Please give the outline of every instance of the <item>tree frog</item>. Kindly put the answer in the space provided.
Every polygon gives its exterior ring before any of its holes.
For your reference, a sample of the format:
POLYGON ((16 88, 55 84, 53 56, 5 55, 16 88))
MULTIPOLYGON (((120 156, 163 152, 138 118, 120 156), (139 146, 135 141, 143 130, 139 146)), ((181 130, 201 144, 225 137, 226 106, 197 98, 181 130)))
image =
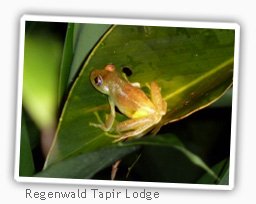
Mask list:
POLYGON ((148 97, 139 86, 138 83, 130 83, 127 79, 117 72, 115 66, 111 64, 107 64, 104 69, 100 70, 93 70, 90 75, 90 79, 93 86, 100 92, 108 96, 108 99, 110 107, 110 113, 111 114, 107 115, 105 123, 101 122, 100 124, 90 123, 90 125, 100 128, 105 131, 110 131, 113 125, 115 118, 116 113, 115 110, 115 105, 121 112, 130 119, 128 119, 117 124, 114 129, 118 134, 116 141, 121 141, 133 137, 140 137, 144 135, 151 130, 152 130, 155 125, 160 122, 162 116, 166 114, 167 108, 167 103, 162 99, 160 88, 155 81, 151 83, 149 87, 150 91, 151 99, 148 98, 148 97))

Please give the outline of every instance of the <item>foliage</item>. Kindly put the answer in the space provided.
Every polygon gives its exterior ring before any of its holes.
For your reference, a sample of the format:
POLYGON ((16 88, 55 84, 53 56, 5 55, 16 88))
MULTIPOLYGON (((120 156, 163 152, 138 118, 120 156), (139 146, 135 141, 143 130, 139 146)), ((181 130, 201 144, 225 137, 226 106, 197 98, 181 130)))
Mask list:
MULTIPOLYGON (((232 88, 234 44, 234 30, 141 26, 78 24, 68 24, 63 49, 59 50, 57 55, 63 57, 53 66, 60 72, 50 79, 56 83, 58 77, 58 83, 53 94, 58 97, 58 106, 52 103, 61 116, 52 115, 50 121, 57 124, 55 137, 42 169, 38 170, 34 176, 47 177, 72 178, 110 179, 110 166, 118 159, 122 160, 117 178, 123 180, 191 183, 228 184, 228 167, 220 173, 219 169, 227 164, 221 161, 229 159, 230 137, 232 88), (150 134, 144 137, 124 142, 114 143, 107 133, 88 124, 96 121, 95 112, 102 117, 109 113, 107 97, 94 89, 90 83, 89 78, 90 72, 96 68, 101 68, 110 63, 115 64, 119 72, 123 72, 124 67, 131 71, 131 76, 126 77, 132 82, 139 82, 147 94, 146 83, 156 80, 161 88, 162 94, 168 105, 168 112, 158 125, 154 136, 150 134), (148 165, 153 167, 149 170, 148 165)), ((29 37, 29 28, 26 32, 25 55, 28 62, 33 57, 42 54, 29 52, 31 46, 29 42, 40 51, 43 43, 29 37)), ((30 111, 28 100, 23 97, 23 105, 28 112, 32 120, 39 121, 42 116, 34 109, 30 111)), ((42 70, 49 57, 43 55, 44 59, 39 62, 40 67, 33 64, 34 68, 42 70)), ((24 68, 24 75, 29 77, 31 66, 25 63, 24 68)), ((25 127, 22 126, 22 139, 26 136, 25 127)), ((124 116, 118 113, 117 120, 123 120, 124 116)), ((45 69, 47 75, 51 74, 52 68, 45 69)), ((50 39, 48 35, 48 40, 56 38, 54 33, 50 39)), ((21 153, 22 159, 28 153, 21 153)), ((38 125, 41 131, 45 127, 38 125)), ((37 101, 31 99, 31 104, 37 101)), ((26 140, 20 145, 26 145, 26 140)), ((24 77, 24 82, 29 79, 24 77)), ((42 110, 48 110, 47 106, 42 110)), ((45 92, 49 89, 45 87, 45 92)), ((35 95, 31 98, 39 97, 35 95)))

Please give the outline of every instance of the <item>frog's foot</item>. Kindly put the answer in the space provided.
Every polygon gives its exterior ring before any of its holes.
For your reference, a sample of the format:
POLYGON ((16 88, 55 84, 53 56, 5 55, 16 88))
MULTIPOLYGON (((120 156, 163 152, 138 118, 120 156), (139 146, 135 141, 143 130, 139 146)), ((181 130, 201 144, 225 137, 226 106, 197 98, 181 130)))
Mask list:
POLYGON ((120 138, 120 135, 118 134, 114 134, 107 132, 106 135, 107 136, 111 138, 116 138, 114 139, 120 138))
POLYGON ((130 138, 134 138, 133 137, 137 138, 141 137, 145 135, 151 130, 150 125, 149 127, 138 129, 133 131, 127 132, 118 136, 117 139, 114 140, 114 143, 126 140, 130 138))
POLYGON ((151 95, 151 99, 156 108, 157 112, 161 115, 162 115, 162 116, 166 114, 167 110, 167 105, 166 101, 162 98, 161 91, 161 89, 155 81, 153 81, 152 83, 151 81, 150 87, 151 95))
POLYGON ((99 128, 105 131, 105 129, 104 124, 95 123, 91 123, 90 121, 89 125, 94 127, 99 128))
POLYGON ((127 120, 122 122, 117 125, 116 129, 120 134, 120 136, 113 142, 117 142, 125 140, 129 138, 136 137, 141 137, 148 133, 154 126, 156 124, 161 120, 161 115, 157 114, 153 114, 145 117, 127 120))
POLYGON ((111 128, 110 127, 106 127, 106 126, 103 122, 102 124, 100 123, 89 123, 89 125, 94 127, 99 128, 104 131, 106 132, 110 131, 111 128))
MULTIPOLYGON (((100 117, 98 113, 99 112, 96 112, 94 113, 99 123, 91 123, 90 121, 89 125, 94 127, 102 129, 102 130, 107 132, 108 131, 111 129, 112 125, 113 124, 109 125, 107 122, 105 123, 103 122, 100 117)), ((106 115, 106 122, 107 120, 108 121, 110 116, 108 115, 106 115)))

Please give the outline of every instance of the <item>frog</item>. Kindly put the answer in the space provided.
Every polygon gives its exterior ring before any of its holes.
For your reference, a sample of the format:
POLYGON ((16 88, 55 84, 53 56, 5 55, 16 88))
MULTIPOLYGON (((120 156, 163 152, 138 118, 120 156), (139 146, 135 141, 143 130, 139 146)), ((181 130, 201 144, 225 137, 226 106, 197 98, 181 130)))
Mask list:
POLYGON ((162 117, 166 114, 167 110, 167 103, 163 98, 161 94, 161 89, 158 85, 156 81, 152 81, 151 83, 147 85, 150 91, 150 97, 143 91, 138 82, 132 83, 125 76, 118 72, 115 65, 111 64, 107 64, 103 69, 95 69, 91 72, 90 76, 90 80, 93 87, 101 93, 107 95, 110 108, 110 114, 107 114, 105 122, 100 121, 100 123, 90 123, 90 125, 101 129, 106 132, 113 130, 118 134, 113 136, 116 138, 113 142, 123 141, 132 138, 137 138, 141 137, 145 135, 149 132, 161 121, 162 117), (117 107, 120 112, 128 118, 123 121, 119 122, 113 127, 114 122, 116 117, 116 112, 115 107, 117 107))

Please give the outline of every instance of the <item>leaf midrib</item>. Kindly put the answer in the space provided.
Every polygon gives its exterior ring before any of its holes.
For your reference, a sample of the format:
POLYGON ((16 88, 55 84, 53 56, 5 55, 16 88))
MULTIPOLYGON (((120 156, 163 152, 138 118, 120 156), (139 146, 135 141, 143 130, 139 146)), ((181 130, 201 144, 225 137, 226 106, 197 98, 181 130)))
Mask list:
POLYGON ((202 81, 203 81, 208 77, 219 71, 224 67, 232 63, 233 63, 234 59, 233 57, 224 62, 213 69, 210 70, 199 77, 198 77, 190 82, 186 84, 180 88, 164 97, 164 100, 168 101, 169 100, 174 97, 175 97, 181 93, 187 90, 196 84, 201 82, 202 81))

